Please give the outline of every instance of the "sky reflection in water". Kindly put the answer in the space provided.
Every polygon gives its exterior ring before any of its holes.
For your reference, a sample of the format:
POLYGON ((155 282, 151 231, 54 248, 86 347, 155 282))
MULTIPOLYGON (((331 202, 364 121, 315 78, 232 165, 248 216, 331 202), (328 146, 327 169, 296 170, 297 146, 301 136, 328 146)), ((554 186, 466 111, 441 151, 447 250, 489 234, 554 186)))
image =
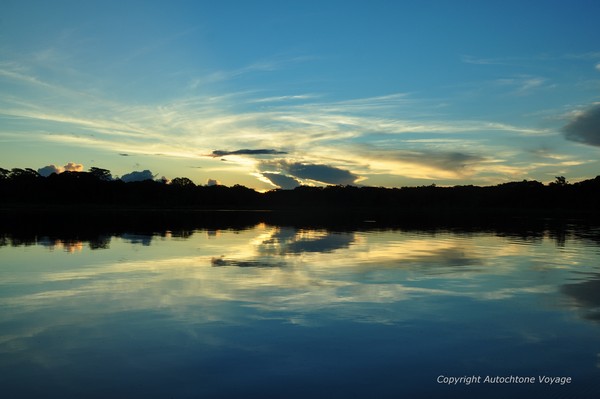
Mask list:
POLYGON ((146 398, 249 397, 398 397, 406 393, 412 397, 498 397, 530 394, 587 396, 598 391, 600 372, 600 247, 595 241, 573 236, 524 238, 483 232, 474 233, 383 231, 352 231, 336 232, 258 225, 250 230, 201 230, 183 235, 123 235, 86 243, 40 238, 35 246, 0 246, 0 382, 10 397, 142 397, 146 398), (478 385, 447 387, 436 382, 437 375, 453 376, 473 375, 572 376, 573 382, 570 386, 478 385))

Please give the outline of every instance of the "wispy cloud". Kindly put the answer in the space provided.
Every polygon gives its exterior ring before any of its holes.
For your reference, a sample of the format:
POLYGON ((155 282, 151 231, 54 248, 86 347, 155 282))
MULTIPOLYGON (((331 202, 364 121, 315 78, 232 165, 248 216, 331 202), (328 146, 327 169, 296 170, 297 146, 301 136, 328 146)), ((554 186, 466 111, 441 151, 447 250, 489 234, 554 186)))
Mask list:
POLYGON ((310 100, 319 96, 312 94, 303 94, 301 95, 292 95, 276 96, 261 98, 251 99, 247 101, 250 103, 274 103, 287 101, 310 100))
POLYGON ((485 56, 465 55, 461 56, 461 60, 463 63, 479 65, 517 65, 528 64, 532 62, 564 60, 591 60, 600 59, 600 52, 591 51, 591 52, 552 54, 543 53, 524 56, 483 57, 485 56))
POLYGON ((463 63, 479 65, 507 65, 508 63, 506 59, 494 58, 489 58, 481 57, 470 55, 464 55, 460 58, 463 63))
POLYGON ((196 27, 193 27, 159 38, 154 39, 146 44, 137 48, 132 51, 130 51, 128 55, 118 62, 124 64, 130 62, 139 57, 155 52, 160 49, 170 44, 180 38, 192 34, 199 29, 196 27))
POLYGON ((442 151, 423 148, 410 150, 381 148, 370 145, 355 145, 349 151, 354 154, 354 158, 362 161, 365 168, 365 174, 396 174, 411 178, 422 179, 433 179, 440 178, 453 180, 472 176, 484 165, 491 170, 495 169, 491 166, 494 158, 457 151, 442 151))
POLYGON ((562 56, 562 58, 571 59, 576 59, 589 60, 600 59, 600 52, 596 51, 590 51, 592 52, 571 53, 566 54, 562 56))
POLYGON ((514 93, 518 95, 526 95, 531 93, 535 90, 544 87, 550 87, 545 85, 548 80, 542 77, 525 75, 520 75, 507 78, 503 78, 496 80, 496 83, 501 86, 505 86, 514 87, 514 93))
POLYGON ((245 75, 256 73, 274 72, 290 65, 305 62, 314 59, 314 57, 306 56, 298 56, 294 57, 277 57, 269 58, 257 61, 236 69, 225 69, 214 71, 205 75, 194 78, 189 82, 188 87, 190 89, 196 89, 206 84, 210 84, 237 79, 245 75))
MULTIPOLYGON (((31 141, 47 141, 123 154, 163 155, 180 158, 199 159, 209 154, 214 157, 232 156, 228 171, 235 167, 248 174, 264 172, 261 176, 277 186, 292 186, 295 181, 310 181, 331 184, 353 184, 373 174, 429 179, 456 179, 495 171, 501 175, 508 165, 479 148, 489 147, 490 137, 541 137, 554 134, 553 130, 513 125, 498 121, 456 119, 432 112, 431 102, 409 93, 399 93, 346 100, 327 100, 326 95, 312 94, 263 97, 261 91, 245 91, 212 95, 183 96, 157 104, 127 104, 48 83, 27 73, 26 69, 4 64, 0 70, 0 78, 38 94, 30 97, 16 93, 1 100, 1 115, 45 123, 47 134, 29 134, 31 141), (278 168, 266 169, 258 157, 282 156, 278 168), (58 100, 50 103, 44 98, 53 98, 58 100), (386 144, 368 146, 366 142, 386 144), (221 150, 234 146, 235 150, 221 150)), ((543 79, 532 76, 518 76, 502 83, 524 91, 537 89, 545 83, 543 79)), ((240 73, 252 70, 267 70, 279 66, 259 63, 243 69, 240 73)))

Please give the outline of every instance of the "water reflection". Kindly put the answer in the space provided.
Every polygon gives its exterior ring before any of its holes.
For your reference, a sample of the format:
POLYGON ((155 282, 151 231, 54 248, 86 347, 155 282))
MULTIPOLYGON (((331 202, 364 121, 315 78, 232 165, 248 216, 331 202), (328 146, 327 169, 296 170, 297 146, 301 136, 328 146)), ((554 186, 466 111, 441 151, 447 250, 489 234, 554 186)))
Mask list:
POLYGON ((579 282, 566 284, 561 287, 561 291, 570 298, 573 306, 581 313, 584 318, 598 322, 600 322, 600 273, 588 273, 578 278, 579 282))
POLYGON ((258 253, 272 255, 277 255, 300 254, 306 252, 328 253, 340 249, 349 247, 354 242, 354 233, 350 232, 332 232, 325 230, 313 230, 289 228, 281 227, 273 230, 259 245, 258 253))
MULTIPOLYGON (((334 387, 327 397, 368 396, 386 397, 417 396, 504 397, 517 387, 501 387, 493 392, 478 388, 447 390, 434 381, 439 373, 536 375, 540 373, 574 376, 578 385, 565 388, 560 394, 589 392, 598 376, 600 285, 600 255, 597 229, 569 226, 560 233, 547 229, 518 233, 506 231, 395 230, 379 229, 343 230, 262 224, 249 228, 164 230, 157 235, 139 231, 71 239, 37 235, 32 241, 5 234, 0 263, 0 381, 10 393, 23 392, 22 397, 45 396, 27 385, 28 375, 38 375, 38 386, 53 395, 92 397, 86 389, 93 387, 96 396, 163 397, 246 397, 318 397, 334 387), (135 391, 149 378, 154 382, 144 392, 135 391), (358 381, 378 389, 370 392, 358 381)), ((535 385, 531 394, 554 394, 535 385)))
MULTIPOLYGON (((84 245, 83 241, 75 240, 69 240, 51 239, 47 237, 43 237, 36 241, 37 244, 52 250, 58 249, 59 250, 63 250, 70 253, 78 252, 82 251, 84 245)), ((90 246, 92 245, 90 241, 90 246)))
POLYGON ((153 235, 147 234, 138 234, 126 233, 122 235, 121 234, 121 238, 127 242, 131 243, 132 244, 140 244, 144 246, 148 246, 151 245, 153 235))
POLYGON ((251 259, 239 260, 223 255, 211 258, 211 265, 216 266, 261 267, 285 266, 287 257, 307 253, 327 254, 340 249, 349 248, 355 239, 355 234, 351 232, 332 232, 325 230, 313 230, 284 227, 274 227, 268 228, 263 224, 259 228, 266 231, 251 242, 256 247, 251 259))

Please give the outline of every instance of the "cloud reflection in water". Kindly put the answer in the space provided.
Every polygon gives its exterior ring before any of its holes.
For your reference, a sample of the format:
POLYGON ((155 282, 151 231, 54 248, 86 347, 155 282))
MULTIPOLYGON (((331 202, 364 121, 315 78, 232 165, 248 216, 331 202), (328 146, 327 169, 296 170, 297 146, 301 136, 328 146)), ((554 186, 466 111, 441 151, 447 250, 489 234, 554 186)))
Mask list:
MULTIPOLYGON (((530 242, 486 233, 457 234, 448 232, 364 231, 337 232, 261 225, 245 230, 201 230, 181 236, 115 236, 104 251, 84 246, 80 252, 48 251, 44 245, 1 248, 5 256, 1 259, 0 334, 0 366, 6 372, 32 363, 37 370, 54 370, 57 375, 80 375, 79 363, 88 371, 104 362, 104 370, 128 370, 127 379, 147 374, 154 366, 162 377, 180 381, 181 364, 194 371, 189 379, 199 387, 222 386, 209 379, 217 376, 260 381, 273 381, 273 373, 305 370, 303 381, 315 371, 315 361, 339 372, 338 359, 351 370, 359 365, 381 367, 380 358, 388 355, 394 371, 421 368, 423 363, 442 362, 439 351, 460 348, 447 362, 464 359, 484 371, 506 362, 507 354, 518 357, 527 352, 528 365, 537 362, 568 331, 576 331, 578 324, 562 315, 573 310, 560 305, 560 298, 571 298, 575 306, 596 308, 597 251, 567 237, 562 247, 544 235, 530 242), (574 270, 589 272, 578 283, 564 285, 574 270)), ((599 350, 579 347, 579 357, 599 350)))

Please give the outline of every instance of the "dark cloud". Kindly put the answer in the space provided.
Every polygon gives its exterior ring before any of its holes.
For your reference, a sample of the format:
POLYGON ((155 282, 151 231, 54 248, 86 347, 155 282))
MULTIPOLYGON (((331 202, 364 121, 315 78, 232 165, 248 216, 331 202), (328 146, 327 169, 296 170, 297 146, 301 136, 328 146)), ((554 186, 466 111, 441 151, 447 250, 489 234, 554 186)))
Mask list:
POLYGON ((138 181, 153 180, 154 178, 154 174, 149 170, 146 170, 142 171, 134 171, 130 173, 123 175, 120 179, 125 182, 133 182, 138 181))
POLYGON ((219 181, 215 179, 210 179, 210 177, 207 181, 206 185, 209 186, 221 185, 219 181))
POLYGON ((347 170, 323 164, 315 164, 296 162, 289 162, 285 160, 275 160, 273 161, 265 161, 261 163, 259 167, 263 175, 267 174, 267 178, 275 183, 268 174, 278 174, 293 178, 297 180, 310 180, 326 184, 339 185, 349 185, 354 183, 360 177, 347 170))
POLYGON ((299 178, 312 180, 328 184, 335 184, 346 185, 353 184, 359 177, 350 171, 327 165, 319 164, 289 163, 287 169, 288 173, 293 176, 299 178))
POLYGON ((600 146, 600 104, 595 104, 595 105, 580 113, 562 129, 565 138, 569 140, 595 146, 600 146))
POLYGON ((118 155, 126 157, 130 155, 131 154, 125 153, 119 153, 118 155))
POLYGON ((277 173, 272 173, 266 172, 261 174, 266 178, 272 183, 280 188, 285 189, 293 189, 300 186, 300 182, 296 178, 277 173))
POLYGON ((218 150, 213 150, 210 156, 215 157, 220 157, 230 155, 272 155, 287 154, 287 152, 270 149, 240 149, 238 150, 230 151, 218 150))

